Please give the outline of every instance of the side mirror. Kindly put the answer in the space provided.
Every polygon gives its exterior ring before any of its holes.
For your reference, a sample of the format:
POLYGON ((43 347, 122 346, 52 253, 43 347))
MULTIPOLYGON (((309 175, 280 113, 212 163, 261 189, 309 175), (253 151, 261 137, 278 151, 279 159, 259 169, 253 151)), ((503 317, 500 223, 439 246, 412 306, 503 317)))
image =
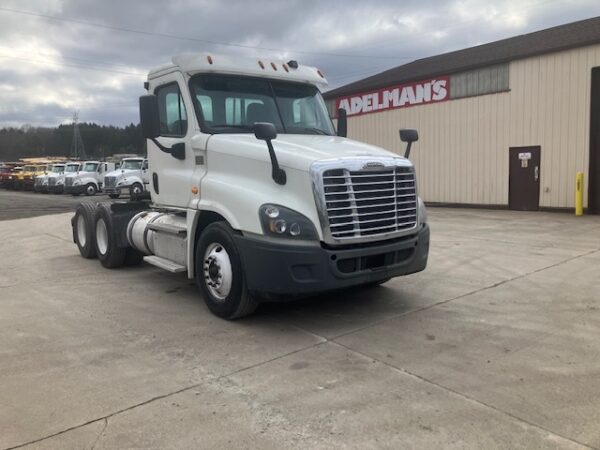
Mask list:
POLYGON ((400 138, 402 142, 407 142, 407 146, 406 148, 404 157, 409 158, 412 143, 418 141, 418 134, 417 130, 413 129, 400 129, 399 134, 400 134, 400 138))
POLYGON ((157 96, 151 94, 142 96, 139 99, 140 122, 144 138, 149 139, 153 139, 160 136, 160 122, 157 96))
POLYGON ((274 124, 266 122, 256 122, 253 127, 254 132, 256 139, 262 140, 269 141, 277 137, 277 133, 274 124))
POLYGON ((285 185, 287 180, 286 172, 279 167, 278 161, 271 141, 276 138, 277 134, 274 124, 266 122, 256 122, 253 126, 255 137, 260 140, 264 140, 267 145, 272 166, 272 179, 278 184, 285 185))
POLYGON ((337 133, 338 136, 343 137, 347 137, 347 113, 345 109, 339 107, 338 112, 337 133))

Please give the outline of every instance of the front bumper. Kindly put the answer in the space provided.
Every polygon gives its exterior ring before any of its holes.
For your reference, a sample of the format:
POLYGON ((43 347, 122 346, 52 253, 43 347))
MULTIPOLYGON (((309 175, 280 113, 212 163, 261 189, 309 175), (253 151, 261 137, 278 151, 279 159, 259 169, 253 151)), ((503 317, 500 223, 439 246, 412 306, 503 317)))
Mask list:
POLYGON ((237 235, 234 237, 243 263, 248 289, 259 296, 275 299, 294 298, 381 281, 390 278, 418 272, 424 270, 427 264, 429 248, 429 227, 425 223, 415 235, 382 243, 339 249, 316 246, 297 246, 237 235))
POLYGON ((71 185, 69 186, 64 186, 64 193, 67 194, 84 194, 86 191, 86 185, 71 185))
POLYGON ((62 194, 64 191, 64 185, 60 184, 62 185, 59 185, 45 186, 47 189, 46 193, 47 192, 54 194, 62 194))
POLYGON ((118 187, 104 187, 103 192, 107 194, 121 194, 122 189, 126 189, 129 187, 125 186, 120 186, 118 187))

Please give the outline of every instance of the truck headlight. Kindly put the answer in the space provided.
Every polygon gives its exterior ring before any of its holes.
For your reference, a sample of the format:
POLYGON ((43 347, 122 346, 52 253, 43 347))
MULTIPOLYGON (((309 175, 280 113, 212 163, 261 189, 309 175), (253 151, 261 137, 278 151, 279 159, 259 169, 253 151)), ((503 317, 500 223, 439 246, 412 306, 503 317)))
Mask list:
POLYGON ((419 196, 418 201, 418 220, 419 224, 423 224, 427 223, 427 219, 428 220, 426 207, 422 199, 419 196))
POLYGON ((64 180, 62 179, 57 179, 56 184, 58 185, 62 185, 64 182, 64 180))
POLYGON ((301 214, 290 209, 278 205, 268 204, 260 206, 259 215, 263 231, 267 235, 282 238, 290 238, 302 240, 318 240, 318 235, 316 229, 310 220, 301 214))
POLYGON ((81 184, 81 180, 77 179, 74 179, 73 184, 73 185, 77 185, 81 184))

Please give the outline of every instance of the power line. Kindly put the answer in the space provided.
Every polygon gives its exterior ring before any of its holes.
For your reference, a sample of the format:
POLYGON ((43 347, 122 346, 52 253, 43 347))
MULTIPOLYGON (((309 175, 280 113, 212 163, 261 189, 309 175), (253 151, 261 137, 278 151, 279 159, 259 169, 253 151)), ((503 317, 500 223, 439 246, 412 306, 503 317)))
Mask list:
POLYGON ((300 54, 323 56, 355 58, 388 59, 414 59, 414 56, 385 56, 346 54, 323 52, 317 52, 268 47, 256 46, 220 41, 209 40, 192 37, 164 33, 160 33, 102 24, 66 17, 61 17, 4 7, 0 7, 0 11, 53 20, 73 23, 116 31, 132 33, 141 35, 152 36, 187 41, 198 42, 211 45, 217 45, 249 49, 290 52, 300 54))
POLYGON ((145 77, 146 74, 116 70, 105 68, 101 68, 92 66, 88 66, 80 64, 76 64, 60 62, 51 61, 39 59, 27 58, 23 58, 10 55, 7 55, 0 53, 0 58, 7 58, 31 63, 38 64, 47 64, 59 66, 64 67, 69 67, 95 71, 115 73, 120 74, 138 77, 145 77))

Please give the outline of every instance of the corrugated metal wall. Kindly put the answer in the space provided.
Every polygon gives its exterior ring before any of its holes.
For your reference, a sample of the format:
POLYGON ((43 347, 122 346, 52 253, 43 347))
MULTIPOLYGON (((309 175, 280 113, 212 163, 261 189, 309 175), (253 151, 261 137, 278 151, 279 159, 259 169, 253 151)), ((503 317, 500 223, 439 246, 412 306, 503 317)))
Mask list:
MULTIPOLYGON (((508 147, 540 145, 542 158, 540 173, 541 186, 540 203, 541 207, 573 207, 575 178, 576 171, 584 171, 587 185, 588 176, 590 88, 592 67, 600 66, 600 44, 573 50, 517 61, 510 63, 510 92, 456 99, 441 103, 394 110, 349 118, 348 131, 349 137, 383 147, 402 154, 404 147, 398 137, 398 128, 418 128, 421 140, 413 147, 411 158, 417 166, 421 196, 427 201, 439 202, 504 205, 508 204, 508 147)), ((587 187, 584 200, 587 206, 587 187)))

